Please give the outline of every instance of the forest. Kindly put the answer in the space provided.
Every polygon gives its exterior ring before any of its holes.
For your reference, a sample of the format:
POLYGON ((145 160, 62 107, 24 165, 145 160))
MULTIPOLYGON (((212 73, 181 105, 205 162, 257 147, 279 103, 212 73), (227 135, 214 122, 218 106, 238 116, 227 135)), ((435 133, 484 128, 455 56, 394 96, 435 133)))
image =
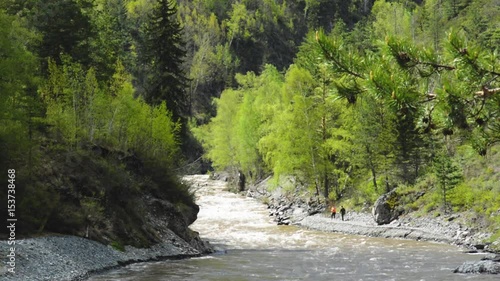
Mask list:
MULTIPOLYGON (((180 205, 194 205, 192 193, 175 176, 184 173, 198 173, 212 170, 244 173, 251 183, 272 175, 274 185, 309 190, 327 201, 342 202, 353 209, 371 205, 379 195, 397 189, 406 210, 435 215, 466 211, 500 236, 500 61, 498 55, 500 40, 500 2, 496 0, 431 0, 425 1, 343 0, 50 0, 0 0, 0 7, 0 166, 2 171, 16 169, 16 194, 21 233, 29 235, 43 232, 80 233, 90 224, 105 230, 110 218, 121 217, 122 225, 114 227, 131 231, 140 221, 141 211, 134 199, 149 193, 180 205)), ((7 186, 7 172, 0 177, 7 186)), ((7 208, 2 204, 2 214, 7 215, 7 208)), ((0 200, 7 201, 7 195, 2 193, 0 200)))
POLYGON ((499 179, 500 103, 498 41, 499 1, 425 1, 421 3, 406 1, 374 1, 369 13, 364 16, 362 3, 352 3, 351 10, 361 12, 360 18, 351 22, 334 16, 329 26, 310 26, 291 64, 285 68, 271 62, 265 64, 261 70, 235 74, 237 86, 225 90, 215 101, 217 114, 208 123, 193 130, 205 148, 206 156, 217 170, 227 170, 235 174, 242 171, 255 182, 271 174, 274 185, 287 188, 292 192, 307 190, 319 195, 327 202, 347 205, 352 209, 369 209, 381 194, 396 190, 401 211, 434 216, 462 212, 472 220, 487 225, 499 235, 500 190, 498 184, 499 179))

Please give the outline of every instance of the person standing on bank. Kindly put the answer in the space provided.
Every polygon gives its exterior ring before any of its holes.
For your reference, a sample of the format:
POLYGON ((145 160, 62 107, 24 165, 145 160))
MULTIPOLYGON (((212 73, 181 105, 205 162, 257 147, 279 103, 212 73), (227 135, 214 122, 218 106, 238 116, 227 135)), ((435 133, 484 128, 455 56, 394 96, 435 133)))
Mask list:
POLYGON ((333 206, 331 208, 331 220, 333 218, 334 219, 336 215, 336 208, 337 207, 333 206))
POLYGON ((342 221, 344 221, 344 218, 346 211, 345 209, 342 205, 340 210, 342 221))

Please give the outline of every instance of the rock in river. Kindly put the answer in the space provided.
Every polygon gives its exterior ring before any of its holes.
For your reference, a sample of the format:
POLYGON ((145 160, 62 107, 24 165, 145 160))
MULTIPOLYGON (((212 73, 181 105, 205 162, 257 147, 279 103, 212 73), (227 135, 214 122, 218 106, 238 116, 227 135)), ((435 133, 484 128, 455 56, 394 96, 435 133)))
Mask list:
POLYGON ((470 261, 466 262, 454 270, 454 273, 471 273, 478 274, 476 273, 496 274, 500 274, 500 255, 492 255, 484 257, 481 261, 470 261))

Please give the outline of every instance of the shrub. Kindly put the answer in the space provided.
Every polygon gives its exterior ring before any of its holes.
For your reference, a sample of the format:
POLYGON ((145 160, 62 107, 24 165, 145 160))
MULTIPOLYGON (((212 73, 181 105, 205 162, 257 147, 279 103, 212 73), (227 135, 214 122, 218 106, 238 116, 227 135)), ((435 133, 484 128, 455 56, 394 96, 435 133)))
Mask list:
POLYGON ((110 244, 114 249, 120 251, 120 252, 124 252, 125 251, 125 247, 124 246, 121 242, 117 241, 112 241, 110 244))
POLYGON ((450 202, 454 209, 454 211, 460 211, 469 210, 473 207, 474 203, 475 195, 476 192, 470 186, 465 183, 461 183, 452 190, 450 194, 450 202))

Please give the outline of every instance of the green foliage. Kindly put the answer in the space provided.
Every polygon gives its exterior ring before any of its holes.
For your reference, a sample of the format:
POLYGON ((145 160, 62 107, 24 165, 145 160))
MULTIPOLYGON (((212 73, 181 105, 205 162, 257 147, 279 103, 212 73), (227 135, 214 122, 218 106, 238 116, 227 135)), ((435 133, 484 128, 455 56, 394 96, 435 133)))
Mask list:
POLYGON ((315 179, 318 167, 316 163, 319 154, 313 148, 317 146, 318 136, 315 132, 316 122, 318 121, 317 116, 313 110, 313 105, 311 97, 313 88, 313 81, 311 75, 307 72, 301 69, 292 66, 286 74, 283 92, 282 108, 280 114, 275 114, 270 132, 264 136, 259 143, 261 153, 266 155, 265 159, 269 166, 273 168, 274 173, 277 178, 281 176, 291 174, 297 176, 302 183, 306 186, 315 187, 315 179), (295 130, 290 130, 290 125, 295 130))
MULTIPOLYGON (((334 26, 345 26, 344 21, 350 26, 359 20, 360 15, 368 13, 370 4, 366 1, 306 1, 306 8, 302 1, 244 0, 246 1, 226 0, 205 1, 195 0, 193 1, 179 1, 179 17, 182 23, 187 52, 186 65, 190 69, 189 76, 191 80, 190 93, 192 113, 197 119, 198 123, 207 123, 210 116, 215 114, 215 109, 211 106, 210 99, 219 97, 224 88, 236 86, 235 73, 246 73, 250 71, 259 74, 264 70, 266 64, 271 64, 281 71, 288 68, 292 62, 297 50, 309 29, 322 27, 329 30, 334 26)), ((131 6, 138 11, 147 6, 147 1, 131 1, 131 6)))
POLYGON ((146 65, 147 80, 145 85, 142 86, 146 88, 145 99, 150 105, 159 105, 163 102, 166 102, 168 109, 172 112, 174 120, 178 120, 187 116, 189 112, 188 98, 186 92, 186 88, 188 82, 182 65, 184 57, 186 53, 181 33, 182 29, 176 17, 177 9, 176 1, 171 0, 159 0, 153 7, 152 11, 148 14, 148 18, 144 32, 144 41, 141 47, 141 63, 146 65))
POLYGON ((447 152, 440 152, 434 159, 434 166, 436 175, 438 179, 438 185, 441 190, 442 194, 442 200, 444 212, 447 213, 449 208, 448 203, 447 197, 450 190, 454 188, 463 178, 461 169, 457 164, 453 163, 450 157, 447 152))
POLYGON ((432 192, 426 195, 423 199, 424 204, 423 205, 422 211, 425 213, 431 213, 433 210, 435 215, 436 214, 440 212, 436 211, 441 205, 442 207, 442 195, 439 191, 437 192, 432 192))
POLYGON ((435 162, 440 165, 434 167, 437 169, 435 174, 428 174, 423 178, 414 186, 409 186, 405 189, 397 188, 404 194, 424 194, 416 198, 410 196, 405 202, 409 209, 426 213, 442 214, 443 200, 446 194, 447 210, 455 212, 473 212, 477 219, 485 222, 490 225, 492 231, 498 223, 495 213, 500 209, 500 202, 498 199, 497 173, 487 172, 488 169, 493 170, 497 169, 498 146, 493 147, 491 153, 490 158, 486 159, 478 155, 474 151, 471 146, 458 146, 456 153, 453 157, 442 155, 435 162), (443 189, 443 183, 453 183, 446 186, 446 190, 443 189))
POLYGON ((260 174, 264 160, 268 168, 272 169, 277 182, 283 177, 294 176, 303 186, 320 192, 320 188, 324 187, 325 197, 329 194, 329 179, 334 178, 335 194, 339 197, 346 186, 351 168, 344 162, 336 162, 335 157, 341 157, 350 153, 346 145, 349 138, 347 131, 332 127, 341 114, 340 105, 336 105, 324 83, 317 83, 308 71, 293 65, 283 78, 273 67, 267 67, 258 78, 252 73, 236 77, 242 87, 238 90, 226 90, 217 102, 218 115, 208 124, 195 131, 207 150, 207 156, 217 169, 241 169, 252 174, 260 174), (290 131, 290 126, 296 129, 290 131))
POLYGON ((371 98, 366 98, 358 103, 357 110, 353 112, 353 117, 348 124, 353 130, 353 148, 356 152, 354 161, 369 171, 370 171, 373 185, 376 192, 383 191, 387 192, 391 190, 390 182, 394 181, 396 174, 392 171, 392 167, 395 161, 395 152, 397 136, 397 132, 395 129, 395 117, 388 107, 383 105, 379 100, 371 98), (383 188, 379 188, 381 181, 383 188))
POLYGON ((245 95, 236 116, 237 123, 235 126, 235 135, 237 136, 238 140, 236 144, 236 152, 239 157, 239 164, 243 171, 249 171, 251 175, 261 176, 262 162, 259 154, 256 148, 259 140, 259 134, 261 117, 254 105, 256 96, 255 94, 250 93, 245 95))
POLYGON ((413 15, 407 7, 408 3, 394 2, 388 2, 384 1, 375 1, 371 12, 375 19, 373 23, 375 33, 377 38, 383 38, 389 35, 392 36, 396 36, 400 37, 405 36, 409 37, 415 34, 415 31, 412 22, 413 15))
MULTIPOLYGON (((60 201, 60 195, 49 186, 45 185, 40 181, 34 182, 18 181, 18 186, 21 187, 16 189, 19 200, 19 216, 20 220, 19 229, 20 233, 40 233, 46 230, 47 223, 56 210, 57 207, 60 201)), ((24 177, 28 178, 28 174, 18 174, 18 177, 24 177)), ((71 215, 67 217, 72 217, 71 215)))
POLYGON ((370 206, 382 195, 380 190, 373 184, 373 181, 363 181, 365 182, 360 182, 356 184, 356 188, 353 193, 348 196, 350 197, 354 197, 357 201, 355 205, 370 206))
MULTIPOLYGON (((362 205, 373 202, 377 196, 396 187, 403 203, 413 210, 436 211, 444 202, 453 212, 473 209, 493 224, 498 222, 489 217, 498 210, 498 143, 500 139, 500 96, 498 46, 500 13, 493 0, 463 1, 374 1, 349 1, 195 0, 191 1, 111 0, 55 0, 51 1, 5 1, 0 4, 0 47, 2 54, 0 65, 0 166, 17 165, 28 168, 26 177, 38 182, 22 191, 40 196, 39 202, 28 196, 23 206, 31 212, 24 217, 34 231, 57 227, 54 213, 72 213, 66 222, 75 229, 87 223, 84 214, 95 214, 95 223, 101 223, 103 198, 127 196, 132 198, 145 189, 161 198, 171 197, 180 202, 192 202, 192 196, 185 186, 178 186, 170 171, 178 162, 179 152, 199 153, 188 139, 187 117, 195 117, 190 122, 201 126, 193 130, 215 168, 243 172, 252 180, 273 172, 276 185, 287 185, 293 191, 308 187, 326 198, 362 205), (115 180, 107 189, 85 195, 79 206, 68 206, 55 186, 62 186, 63 178, 58 178, 48 186, 41 177, 34 179, 46 150, 79 155, 90 147, 113 152, 122 151, 128 162, 111 168, 104 162, 96 166, 115 180), (130 167, 141 168, 146 184, 128 186, 123 176, 130 167)), ((133 231, 133 225, 140 222, 142 211, 137 209, 131 217, 119 223, 119 228, 133 231)), ((149 235, 138 233, 139 241, 147 241, 149 235)))
POLYGON ((30 17, 32 24, 42 36, 42 41, 38 48, 38 55, 45 60, 49 58, 59 63, 61 62, 61 55, 69 55, 74 60, 89 67, 91 63, 90 42, 96 35, 94 27, 91 22, 89 12, 92 8, 92 4, 90 1, 58 0, 53 1, 37 1, 30 17))
POLYGON ((124 246, 121 242, 117 241, 112 241, 110 244, 114 249, 119 251, 123 252, 125 251, 125 247, 124 246))
MULTIPOLYGON (((1 170, 26 168, 26 173, 28 177, 36 158, 35 149, 37 145, 34 140, 38 135, 35 128, 43 126, 43 108, 36 94, 36 88, 39 82, 37 61, 36 56, 28 50, 37 42, 38 37, 27 29, 25 21, 17 17, 8 15, 0 9, 0 53, 2 58, 0 62, 0 111, 0 166, 1 170)), ((0 200, 7 200, 7 193, 5 192, 0 195, 0 200)), ((5 175, 0 178, 7 180, 5 175)), ((5 212, 7 213, 4 203, 5 212)))
POLYGON ((207 114, 212 112, 211 98, 218 95, 225 88, 232 84, 235 69, 238 63, 234 56, 232 55, 229 44, 225 42, 225 36, 223 24, 219 22, 215 14, 206 14, 202 13, 194 7, 182 4, 179 8, 179 14, 183 14, 183 32, 185 41, 188 42, 187 50, 186 63, 189 67, 189 73, 190 85, 189 89, 191 113, 202 122, 206 122, 207 114))
MULTIPOLYGON (((0 166, 1 170, 16 169, 16 198, 20 198, 17 202, 20 211, 16 213, 19 217, 19 228, 20 233, 27 230, 34 232, 38 232, 43 230, 51 213, 58 201, 58 195, 46 186, 34 180, 32 176, 38 164, 38 155, 37 151, 39 134, 36 128, 44 128, 44 121, 41 117, 43 113, 43 107, 36 94, 36 88, 39 81, 36 55, 27 50, 37 42, 37 36, 29 31, 24 20, 18 17, 8 15, 0 9, 0 52, 2 56, 0 63, 0 114, 0 166)), ((7 201, 7 192, 1 192, 0 199, 5 202, 7 201)), ((5 203, 2 207, 2 213, 7 214, 7 206, 5 203)), ((6 175, 0 178, 7 181, 6 175)))
POLYGON ((261 76, 257 78, 252 72, 245 75, 238 75, 237 79, 241 85, 241 90, 226 90, 216 102, 218 114, 210 123, 194 130, 195 136, 201 140, 207 152, 207 156, 217 169, 240 169, 259 178, 263 170, 261 156, 257 149, 262 135, 270 131, 270 120, 273 116, 275 107, 281 98, 282 77, 274 67, 268 66, 261 76))
POLYGON ((238 92, 233 90, 226 90, 221 96, 220 100, 216 100, 218 107, 218 113, 216 117, 212 119, 211 123, 204 126, 201 131, 194 131, 196 136, 198 136, 201 140, 208 153, 207 156, 212 161, 215 168, 222 169, 232 166, 238 166, 234 155, 235 153, 234 140, 234 124, 236 120, 236 115, 240 101, 240 96, 238 92))
POLYGON ((92 66, 96 69, 96 75, 99 81, 109 81, 115 71, 115 65, 116 61, 121 61, 126 67, 128 71, 132 71, 135 67, 135 54, 132 49, 133 39, 131 35, 132 27, 132 22, 128 17, 128 12, 126 6, 126 0, 96 0, 94 9, 90 12, 91 20, 97 34, 90 42, 92 66))
POLYGON ((172 121, 173 117, 166 107, 164 103, 152 108, 141 100, 133 97, 134 93, 129 76, 124 70, 120 63, 116 64, 117 71, 114 76, 110 88, 100 86, 96 81, 93 69, 88 70, 86 74, 79 64, 68 62, 60 67, 49 61, 50 76, 41 93, 47 103, 47 119, 54 127, 56 134, 61 136, 63 141, 70 144, 75 148, 85 143, 94 143, 117 147, 125 151, 132 149, 148 159, 152 159, 167 167, 171 167, 178 152, 179 144, 178 136, 180 128, 179 124, 172 121))
MULTIPOLYGON (((231 100, 228 104, 217 103, 217 116, 199 132, 206 143, 214 132, 224 132, 225 140, 214 155, 215 149, 221 139, 205 146, 208 158, 213 160, 217 168, 242 167, 243 163, 248 163, 240 148, 251 151, 252 159, 262 158, 266 171, 272 171, 276 184, 283 184, 284 180, 292 178, 293 185, 312 189, 330 199, 342 199, 360 205, 373 202, 379 195, 398 186, 399 202, 408 210, 441 213, 439 207, 444 206, 444 212, 451 210, 458 212, 475 207, 475 202, 481 202, 476 211, 486 214, 494 211, 496 205, 494 195, 499 190, 483 180, 486 175, 496 175, 496 167, 490 167, 472 176, 471 169, 476 169, 470 162, 481 158, 469 150, 453 155, 459 145, 466 144, 486 156, 498 141, 498 81, 498 56, 488 45, 465 33, 448 29, 455 19, 464 16, 474 20, 472 12, 474 4, 458 1, 451 2, 427 1, 419 5, 410 3, 377 1, 372 9, 373 19, 359 24, 353 30, 337 21, 329 36, 322 31, 308 33, 293 64, 280 79, 268 75, 269 66, 259 75, 235 75, 240 87, 223 93, 221 99, 231 100), (261 86, 270 89, 264 99, 260 93, 261 86), (282 91, 278 96, 270 86, 272 82, 282 91), (257 153, 252 147, 257 143, 257 153)), ((229 16, 232 42, 248 42, 259 36, 258 15, 238 13, 252 9, 248 2, 243 2, 235 6, 229 16)), ((306 1, 306 14, 323 5, 323 1, 306 1)), ((478 26, 480 30, 487 31, 494 23, 478 26)), ((485 168, 486 163, 478 163, 477 167, 485 168)))

